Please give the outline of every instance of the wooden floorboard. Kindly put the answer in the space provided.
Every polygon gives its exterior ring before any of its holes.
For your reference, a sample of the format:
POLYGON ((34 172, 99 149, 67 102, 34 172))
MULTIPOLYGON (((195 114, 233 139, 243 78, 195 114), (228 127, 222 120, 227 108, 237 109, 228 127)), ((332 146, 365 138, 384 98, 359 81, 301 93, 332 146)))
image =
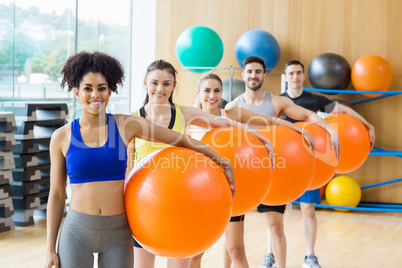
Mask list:
MULTIPOLYGON (((402 213, 356 212, 338 212, 330 210, 317 210, 318 232, 316 247, 316 252, 323 267, 386 267, 397 268, 402 267, 402 213)), ((35 226, 17 227, 12 231, 0 233, 0 268, 17 267, 21 268, 28 267, 43 267, 45 255, 46 231, 46 218, 35 216, 35 226)), ((253 211, 247 214, 245 224, 245 233, 246 249, 250 267, 259 267, 266 250, 266 233, 265 216, 253 211)), ((287 210, 285 217, 285 230, 288 246, 287 267, 301 267, 305 252, 305 247, 301 232, 301 213, 298 206, 294 206, 287 210)), ((203 260, 203 267, 221 267, 221 242, 219 241, 205 253, 203 260)), ((157 258, 155 268, 166 267, 166 261, 162 258, 157 258)))

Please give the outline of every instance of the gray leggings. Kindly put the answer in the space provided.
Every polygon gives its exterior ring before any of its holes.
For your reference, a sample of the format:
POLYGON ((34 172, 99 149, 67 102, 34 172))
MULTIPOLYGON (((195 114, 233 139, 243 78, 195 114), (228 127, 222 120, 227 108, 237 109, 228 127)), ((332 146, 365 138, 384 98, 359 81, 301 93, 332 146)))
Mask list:
POLYGON ((132 235, 127 221, 126 214, 111 216, 100 216, 90 215, 78 212, 70 208, 64 221, 59 239, 58 252, 61 268, 88 268, 93 267, 94 261, 93 253, 98 253, 98 268, 112 268, 116 267, 129 268, 133 268, 133 264, 134 258, 132 242, 132 235))

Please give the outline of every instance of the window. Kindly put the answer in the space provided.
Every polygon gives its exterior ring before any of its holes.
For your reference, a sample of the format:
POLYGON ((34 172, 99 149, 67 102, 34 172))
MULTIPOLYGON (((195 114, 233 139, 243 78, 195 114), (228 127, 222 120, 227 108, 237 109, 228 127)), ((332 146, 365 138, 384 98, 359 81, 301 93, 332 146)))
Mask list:
POLYGON ((67 102, 70 108, 70 119, 77 118, 80 114, 79 103, 74 101, 73 94, 60 87, 61 77, 60 71, 68 57, 76 52, 85 50, 90 52, 101 51, 117 58, 125 68, 126 78, 124 86, 118 90, 118 95, 112 94, 110 112, 117 113, 129 113, 129 109, 131 34, 130 26, 131 0, 118 0, 114 1, 102 0, 66 0, 62 1, 46 0, 1 0, 0 6, 0 110, 11 111, 15 102, 67 102))

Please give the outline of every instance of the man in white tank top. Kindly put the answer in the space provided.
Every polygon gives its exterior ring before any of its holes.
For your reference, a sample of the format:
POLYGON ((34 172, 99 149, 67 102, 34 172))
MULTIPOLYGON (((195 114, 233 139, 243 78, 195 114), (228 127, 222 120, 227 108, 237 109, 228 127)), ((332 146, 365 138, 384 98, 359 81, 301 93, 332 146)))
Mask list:
MULTIPOLYGON (((323 120, 313 112, 296 105, 288 98, 274 95, 264 90, 262 86, 267 75, 264 61, 258 57, 251 56, 244 60, 243 65, 242 77, 246 85, 246 92, 227 104, 226 108, 229 109, 236 106, 251 110, 256 113, 268 116, 279 117, 284 113, 289 116, 297 120, 312 122, 324 128, 330 134, 331 140, 331 145, 336 148, 337 154, 339 157, 339 141, 337 133, 323 120)), ((267 218, 267 223, 271 236, 268 235, 268 249, 263 262, 260 268, 275 267, 282 268, 286 267, 286 239, 284 233, 284 212, 286 205, 280 206, 271 206, 261 205, 257 207, 260 213, 264 212, 267 218)))

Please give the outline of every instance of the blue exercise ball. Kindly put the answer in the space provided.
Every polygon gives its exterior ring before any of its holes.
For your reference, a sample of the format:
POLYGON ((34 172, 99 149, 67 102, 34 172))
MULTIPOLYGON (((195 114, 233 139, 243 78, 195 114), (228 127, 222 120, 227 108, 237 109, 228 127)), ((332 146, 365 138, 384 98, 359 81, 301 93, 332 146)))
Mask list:
POLYGON ((235 54, 236 60, 240 67, 243 67, 243 62, 247 57, 252 56, 256 56, 261 58, 264 60, 268 73, 275 67, 278 62, 280 55, 280 48, 278 43, 276 39, 269 33, 263 30, 255 29, 247 32, 240 36, 236 43, 235 48, 235 54))
MULTIPOLYGON (((351 80, 351 68, 348 62, 345 58, 340 55, 333 53, 324 53, 314 58, 311 62, 308 69, 308 78, 310 83, 314 88, 331 89, 343 89, 347 88, 351 80)), ((335 94, 333 93, 326 93, 329 94, 335 94)))
MULTIPOLYGON (((177 39, 175 49, 176 55, 180 63, 185 67, 216 67, 222 59, 224 50, 222 41, 218 34, 210 28, 202 26, 193 26, 183 31, 177 39)), ((202 73, 212 69, 188 69, 193 72, 202 73)))

